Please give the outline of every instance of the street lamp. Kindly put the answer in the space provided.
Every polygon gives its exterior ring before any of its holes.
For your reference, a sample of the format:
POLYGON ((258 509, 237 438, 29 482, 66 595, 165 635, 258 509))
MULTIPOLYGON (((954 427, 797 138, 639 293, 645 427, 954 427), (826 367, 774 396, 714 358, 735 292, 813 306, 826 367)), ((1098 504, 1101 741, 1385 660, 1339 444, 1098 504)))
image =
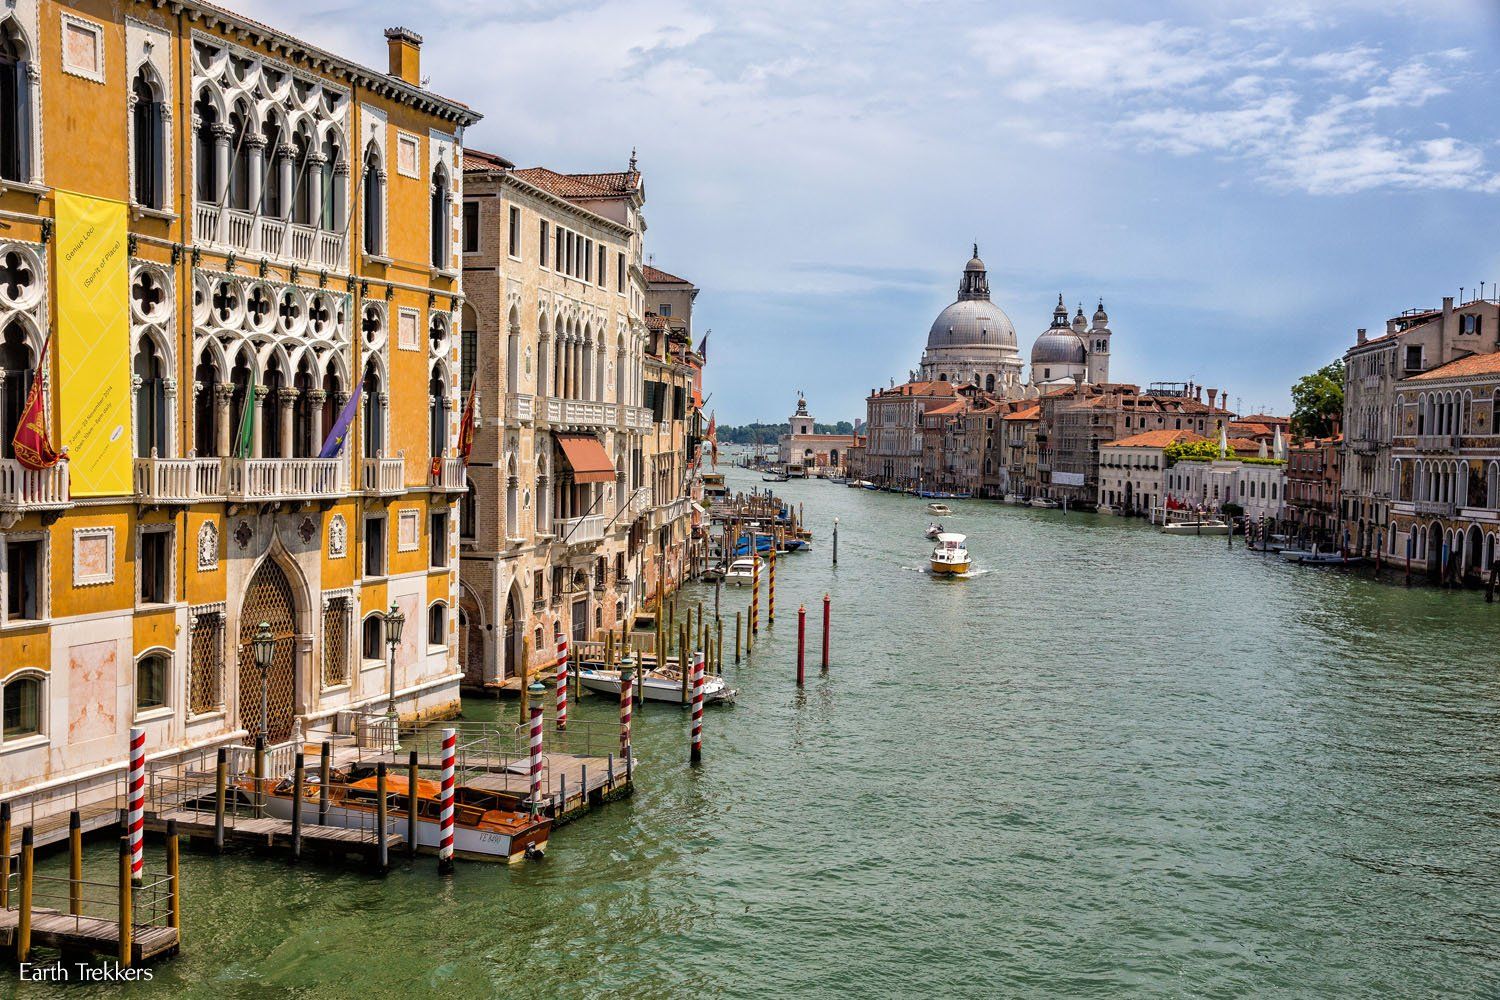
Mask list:
POLYGON ((261 621, 251 640, 253 661, 259 673, 261 686, 261 725, 260 734, 264 740, 268 735, 267 682, 268 671, 273 661, 275 649, 275 638, 267 621, 261 621))
POLYGON ((395 744, 394 750, 401 750, 401 746, 396 740, 396 729, 398 729, 398 717, 396 717, 396 646, 401 645, 401 627, 407 623, 407 616, 403 615, 394 602, 386 614, 386 645, 390 647, 390 703, 386 707, 386 716, 390 721, 390 737, 395 744))

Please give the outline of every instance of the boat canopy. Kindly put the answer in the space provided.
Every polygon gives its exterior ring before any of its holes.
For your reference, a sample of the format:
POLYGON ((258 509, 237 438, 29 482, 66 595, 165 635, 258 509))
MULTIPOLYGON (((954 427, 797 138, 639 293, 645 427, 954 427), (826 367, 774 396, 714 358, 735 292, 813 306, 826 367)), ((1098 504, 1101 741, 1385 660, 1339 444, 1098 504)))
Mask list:
POLYGON ((938 541, 944 543, 962 544, 966 539, 966 535, 957 533, 946 533, 941 533, 936 536, 938 541))

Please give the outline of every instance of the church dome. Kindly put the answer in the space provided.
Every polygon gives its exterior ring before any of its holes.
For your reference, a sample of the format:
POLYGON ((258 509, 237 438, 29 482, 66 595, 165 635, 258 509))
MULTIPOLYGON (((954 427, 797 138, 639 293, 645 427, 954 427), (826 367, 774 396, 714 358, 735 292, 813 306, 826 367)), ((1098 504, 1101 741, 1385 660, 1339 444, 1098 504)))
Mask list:
POLYGON ((1031 360, 1032 366, 1041 365, 1072 364, 1082 365, 1086 363, 1086 348, 1083 340, 1067 326, 1051 328, 1036 340, 1032 350, 1031 360))
POLYGON ((945 308, 931 324, 926 349, 1008 348, 1014 351, 1017 343, 1015 329, 1009 317, 990 300, 985 266, 975 245, 973 258, 966 265, 962 276, 957 300, 945 308))
POLYGON ((1094 327, 1104 327, 1108 325, 1108 316, 1103 305, 1102 299, 1100 299, 1098 306, 1092 317, 1094 327))

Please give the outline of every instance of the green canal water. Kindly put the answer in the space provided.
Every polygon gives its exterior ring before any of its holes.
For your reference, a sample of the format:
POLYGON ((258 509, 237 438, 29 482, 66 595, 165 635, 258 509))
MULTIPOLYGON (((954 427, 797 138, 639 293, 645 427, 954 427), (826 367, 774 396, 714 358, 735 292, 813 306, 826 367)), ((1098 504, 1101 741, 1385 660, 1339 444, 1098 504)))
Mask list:
MULTIPOLYGON (((968 534, 977 572, 970 580, 936 581, 924 573, 927 517, 919 501, 811 481, 775 487, 804 508, 818 548, 780 562, 779 619, 747 662, 728 669, 740 703, 707 712, 704 766, 687 767, 687 719, 678 709, 651 705, 638 715, 639 793, 559 832, 545 861, 506 868, 465 863, 446 881, 426 857, 381 879, 347 871, 238 856, 185 855, 185 951, 129 993, 202 997, 480 997, 1379 996, 1500 995, 1500 609, 1476 594, 1397 586, 1225 550, 1224 539, 1166 538, 1138 522, 962 501, 947 527, 968 534), (824 591, 834 598, 834 669, 798 693, 793 685, 797 603, 807 601, 813 623, 824 591), (830 567, 829 527, 840 517, 840 566, 830 567)), ((25 997, 115 994, 16 983, 0 985, 25 997)), ((467 717, 514 716, 515 703, 469 702, 467 717)), ((574 716, 611 720, 614 704, 585 697, 574 716)), ((96 844, 89 862, 103 874, 114 861, 110 844, 96 844)), ((721 599, 730 620, 749 595, 726 588, 721 599)), ((731 485, 760 483, 731 469, 731 485)))

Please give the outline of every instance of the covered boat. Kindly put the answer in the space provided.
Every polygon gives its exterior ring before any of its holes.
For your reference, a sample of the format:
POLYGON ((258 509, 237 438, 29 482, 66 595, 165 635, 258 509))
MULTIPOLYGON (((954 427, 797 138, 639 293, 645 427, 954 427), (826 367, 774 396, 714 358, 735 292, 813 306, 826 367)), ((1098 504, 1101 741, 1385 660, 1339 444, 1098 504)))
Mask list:
POLYGON ((962 534, 945 532, 937 535, 937 543, 930 557, 931 572, 936 575, 948 576, 967 573, 970 568, 970 557, 965 545, 966 536, 962 534))

